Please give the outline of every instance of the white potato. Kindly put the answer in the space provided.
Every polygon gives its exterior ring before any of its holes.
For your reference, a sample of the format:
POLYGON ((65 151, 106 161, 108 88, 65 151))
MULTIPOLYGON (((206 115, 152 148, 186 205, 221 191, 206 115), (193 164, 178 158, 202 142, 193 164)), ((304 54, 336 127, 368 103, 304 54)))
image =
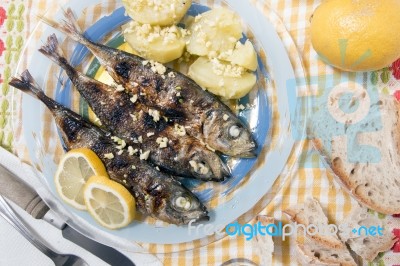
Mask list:
POLYGON ((252 44, 248 39, 244 44, 237 42, 237 43, 233 52, 228 61, 232 62, 232 64, 234 64, 245 67, 247 69, 254 71, 257 69, 258 64, 257 59, 257 55, 254 48, 252 44))
POLYGON ((166 63, 181 57, 185 48, 185 41, 184 36, 186 31, 174 25, 169 27, 153 26, 149 24, 140 24, 134 21, 122 27, 125 40, 139 55, 147 59, 154 60, 161 63, 166 63))
POLYGON ((179 22, 183 17, 193 2, 190 0, 121 0, 124 6, 128 15, 133 19, 141 23, 146 24, 156 25, 163 26, 167 26, 175 24, 179 22))
POLYGON ((236 43, 242 36, 242 27, 240 18, 237 14, 230 10, 225 8, 215 8, 196 17, 194 22, 190 26, 191 35, 187 45, 188 52, 192 54, 202 56, 217 57, 222 52, 234 49, 236 43))
POLYGON ((238 99, 243 97, 249 93, 256 83, 256 75, 247 71, 242 67, 232 65, 226 62, 219 61, 218 59, 209 59, 204 57, 200 57, 190 66, 188 74, 194 81, 214 94, 222 97, 225 99, 238 99))

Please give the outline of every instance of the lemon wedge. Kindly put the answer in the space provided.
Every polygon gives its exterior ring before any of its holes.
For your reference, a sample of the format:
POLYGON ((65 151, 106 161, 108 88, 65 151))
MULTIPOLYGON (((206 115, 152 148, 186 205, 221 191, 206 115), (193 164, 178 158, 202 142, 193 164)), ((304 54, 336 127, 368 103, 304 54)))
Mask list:
POLYGON ((56 189, 62 199, 74 207, 81 210, 85 210, 86 208, 83 196, 83 188, 89 177, 96 175, 108 176, 106 169, 102 162, 99 158, 92 150, 84 148, 72 149, 64 155, 59 164, 54 178, 56 189))
POLYGON ((92 176, 85 185, 84 190, 84 198, 88 211, 97 222, 108 229, 118 229, 126 226, 134 219, 136 210, 136 205, 134 197, 130 193, 124 186, 104 176, 92 176))

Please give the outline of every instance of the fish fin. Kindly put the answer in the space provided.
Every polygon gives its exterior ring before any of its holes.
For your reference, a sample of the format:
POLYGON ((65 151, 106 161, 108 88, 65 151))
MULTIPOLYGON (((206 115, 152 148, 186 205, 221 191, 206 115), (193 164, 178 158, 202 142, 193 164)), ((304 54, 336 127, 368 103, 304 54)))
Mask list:
POLYGON ((41 90, 28 70, 26 70, 19 76, 21 77, 13 77, 9 83, 9 85, 18 89, 38 99, 40 94, 44 94, 42 90, 41 90))
POLYGON ((64 15, 65 19, 64 19, 62 24, 57 24, 56 28, 66 34, 71 38, 76 41, 80 41, 84 40, 82 31, 78 24, 76 19, 71 9, 69 7, 68 9, 64 11, 64 15))
POLYGON ((47 39, 47 40, 46 44, 42 46, 39 50, 39 52, 40 52, 55 62, 59 64, 60 63, 60 59, 63 59, 64 57, 62 49, 59 46, 59 44, 57 38, 55 34, 51 34, 47 39))

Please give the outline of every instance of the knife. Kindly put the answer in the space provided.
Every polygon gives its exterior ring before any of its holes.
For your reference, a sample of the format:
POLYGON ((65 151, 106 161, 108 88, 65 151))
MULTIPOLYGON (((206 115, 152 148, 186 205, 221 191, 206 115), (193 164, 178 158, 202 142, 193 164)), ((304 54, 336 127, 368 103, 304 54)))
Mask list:
POLYGON ((63 237, 71 241, 92 253, 104 261, 111 265, 135 265, 130 259, 118 251, 110 247, 97 242, 83 235, 68 225, 55 213, 51 210, 33 189, 4 166, 0 163, 0 194, 12 201, 36 219, 42 219, 51 224, 62 231, 63 237))

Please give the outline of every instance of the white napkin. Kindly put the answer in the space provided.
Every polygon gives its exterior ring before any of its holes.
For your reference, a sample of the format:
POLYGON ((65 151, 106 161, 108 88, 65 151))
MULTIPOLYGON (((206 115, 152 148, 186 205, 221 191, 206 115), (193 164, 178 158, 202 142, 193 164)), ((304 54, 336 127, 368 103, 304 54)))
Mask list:
MULTIPOLYGON (((51 260, 39 251, 24 238, 10 225, 6 221, 0 217, 0 265, 28 265, 37 266, 55 265, 51 260)), ((36 220, 16 205, 11 202, 9 203, 13 208, 24 220, 29 227, 40 235, 44 237, 49 246, 60 253, 66 253, 74 254, 81 257, 90 265, 109 265, 97 257, 74 243, 63 238, 61 231, 46 222, 42 220, 36 220)), ((42 185, 35 174, 31 166, 23 163, 14 155, 0 147, 0 163, 36 190, 42 185)), ((154 255, 128 252, 117 249, 130 259, 137 265, 162 265, 161 261, 154 255)))

